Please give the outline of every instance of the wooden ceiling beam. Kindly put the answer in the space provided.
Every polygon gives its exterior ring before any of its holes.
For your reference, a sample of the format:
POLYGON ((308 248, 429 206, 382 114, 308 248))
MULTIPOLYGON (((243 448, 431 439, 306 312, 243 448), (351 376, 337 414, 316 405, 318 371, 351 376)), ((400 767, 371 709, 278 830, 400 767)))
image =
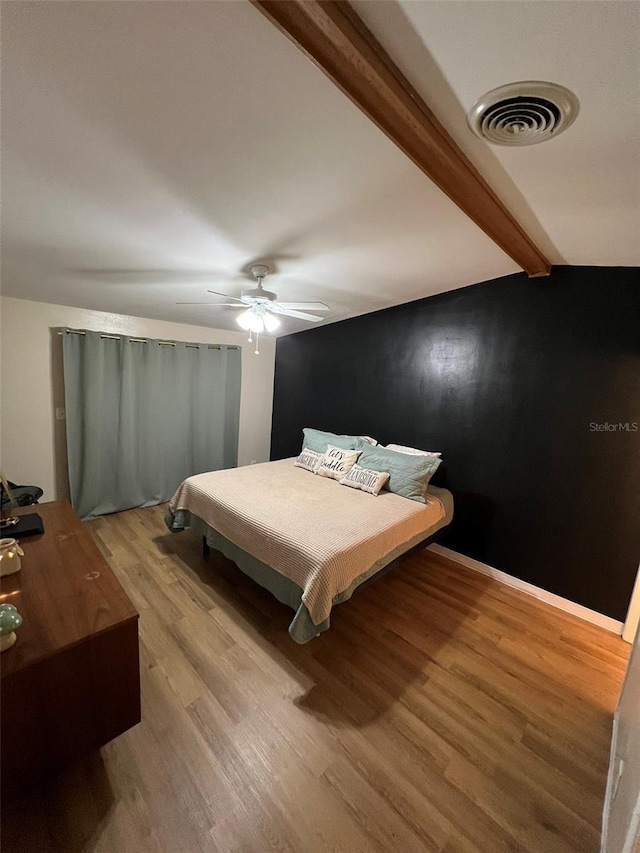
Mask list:
POLYGON ((250 0, 291 40, 476 224, 531 277, 549 275, 551 265, 441 124, 347 2, 340 0, 250 0))

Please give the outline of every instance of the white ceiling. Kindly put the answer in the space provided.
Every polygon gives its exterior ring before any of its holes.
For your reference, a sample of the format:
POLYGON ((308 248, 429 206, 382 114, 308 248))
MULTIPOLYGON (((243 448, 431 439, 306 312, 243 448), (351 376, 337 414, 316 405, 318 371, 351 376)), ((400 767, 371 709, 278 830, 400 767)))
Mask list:
POLYGON ((353 6, 468 156, 554 262, 582 265, 637 265, 640 260, 640 2, 568 0, 437 2, 355 2, 353 6), (548 80, 570 88, 578 97, 581 109, 575 124, 564 134, 544 144, 520 148, 490 146, 468 131, 465 114, 481 95, 501 85, 521 80, 548 80), (544 234, 556 248, 550 252, 544 234))
MULTIPOLYGON (((207 286, 238 295, 246 283, 239 273, 255 260, 275 261, 278 272, 267 283, 284 300, 323 300, 332 307, 327 319, 336 320, 514 272, 517 266, 453 205, 351 102, 248 2, 24 2, 3 4, 2 111, 2 288, 5 295, 147 317, 236 329, 232 309, 176 306, 175 301, 205 299, 207 286)), ((638 262, 638 138, 637 5, 629 3, 499 2, 367 2, 354 6, 552 261, 582 264, 632 264, 638 262), (515 150, 490 148, 467 131, 463 113, 482 92, 508 81, 533 78, 553 80, 574 89, 583 106, 577 122, 564 136, 543 145, 515 150)), ((308 327, 304 322, 284 319, 281 334, 308 327)))

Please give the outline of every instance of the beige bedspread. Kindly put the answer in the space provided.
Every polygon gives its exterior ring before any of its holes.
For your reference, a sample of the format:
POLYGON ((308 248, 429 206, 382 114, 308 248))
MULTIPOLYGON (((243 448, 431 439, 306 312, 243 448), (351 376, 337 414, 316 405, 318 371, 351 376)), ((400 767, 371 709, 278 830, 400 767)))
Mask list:
POLYGON ((348 588, 355 579, 392 551, 430 528, 448 523, 448 509, 440 498, 429 491, 426 506, 386 491, 376 497, 341 485, 335 480, 317 476, 294 465, 293 458, 197 475, 183 481, 170 502, 170 511, 189 510, 232 542, 292 581, 303 590, 302 598, 314 623, 318 625, 329 615, 334 597, 348 588))

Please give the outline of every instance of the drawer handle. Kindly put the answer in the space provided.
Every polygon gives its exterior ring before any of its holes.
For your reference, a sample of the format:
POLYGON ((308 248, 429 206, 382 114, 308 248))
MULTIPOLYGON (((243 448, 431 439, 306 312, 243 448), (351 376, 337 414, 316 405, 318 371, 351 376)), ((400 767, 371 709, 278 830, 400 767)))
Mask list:
POLYGON ((100 572, 94 570, 89 572, 85 574, 85 579, 88 580, 94 580, 100 577, 100 572))

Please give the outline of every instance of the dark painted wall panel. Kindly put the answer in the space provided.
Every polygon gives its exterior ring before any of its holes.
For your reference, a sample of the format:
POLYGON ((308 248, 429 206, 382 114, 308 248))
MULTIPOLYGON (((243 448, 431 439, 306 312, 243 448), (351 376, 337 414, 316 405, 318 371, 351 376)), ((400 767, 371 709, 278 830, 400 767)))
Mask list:
POLYGON ((624 620, 640 556, 640 431, 592 431, 591 423, 640 423, 640 282, 637 268, 559 267, 549 279, 530 280, 519 274, 278 339, 277 346, 271 458, 280 458, 298 453, 304 425, 337 432, 369 434, 379 439, 444 452, 443 476, 456 499, 456 518, 443 544, 527 581, 617 619, 624 620))

